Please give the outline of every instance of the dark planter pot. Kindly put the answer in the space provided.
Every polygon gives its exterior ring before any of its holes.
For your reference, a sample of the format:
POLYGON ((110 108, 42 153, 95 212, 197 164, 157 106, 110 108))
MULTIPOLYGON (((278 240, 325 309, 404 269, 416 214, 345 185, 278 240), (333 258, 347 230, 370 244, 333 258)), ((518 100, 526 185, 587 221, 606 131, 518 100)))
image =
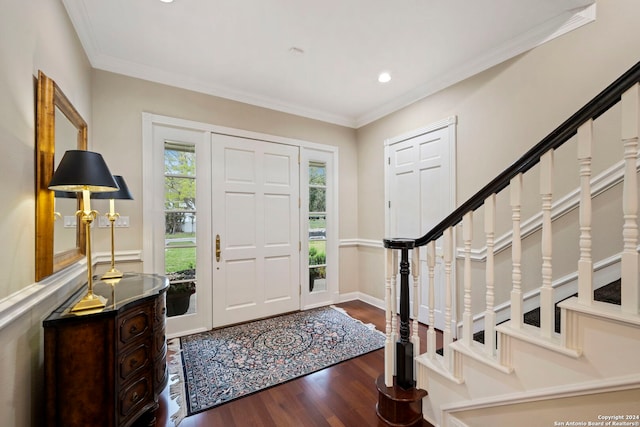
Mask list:
POLYGON ((309 292, 312 292, 314 288, 314 282, 317 276, 317 275, 310 271, 309 280, 309 292))
POLYGON ((195 291, 190 291, 192 292, 176 293, 167 294, 166 298, 167 312, 167 317, 182 315, 186 313, 189 307, 190 297, 195 291))

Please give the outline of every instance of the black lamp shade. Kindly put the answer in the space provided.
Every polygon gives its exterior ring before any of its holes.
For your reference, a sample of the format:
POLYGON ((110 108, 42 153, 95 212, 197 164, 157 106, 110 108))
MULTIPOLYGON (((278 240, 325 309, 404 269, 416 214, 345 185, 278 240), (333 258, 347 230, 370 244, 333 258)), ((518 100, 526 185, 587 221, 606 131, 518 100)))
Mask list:
POLYGON ((134 200, 123 177, 119 175, 114 175, 113 177, 118 185, 119 189, 118 191, 106 192, 92 193, 90 198, 97 199, 119 199, 134 200))
POLYGON ((79 192, 85 190, 92 192, 111 192, 118 189, 117 183, 108 168, 101 154, 94 152, 82 150, 67 150, 62 158, 49 184, 49 189, 53 190, 79 192))
POLYGON ((54 197, 57 198, 71 198, 76 199, 78 196, 79 195, 75 192, 61 191, 54 191, 54 197))

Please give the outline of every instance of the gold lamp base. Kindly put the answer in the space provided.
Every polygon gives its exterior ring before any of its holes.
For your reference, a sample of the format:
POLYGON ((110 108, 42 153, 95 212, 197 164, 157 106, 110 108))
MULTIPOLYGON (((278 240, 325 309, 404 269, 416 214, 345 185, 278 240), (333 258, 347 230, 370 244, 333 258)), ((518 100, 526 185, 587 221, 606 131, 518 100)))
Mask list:
POLYGON ((101 280, 122 278, 123 277, 123 273, 116 269, 112 267, 109 271, 105 272, 101 277, 101 280))
POLYGON ((70 311, 75 313, 78 312, 82 312, 82 314, 87 314, 90 312, 98 312, 106 307, 106 298, 89 292, 77 303, 73 307, 70 311))

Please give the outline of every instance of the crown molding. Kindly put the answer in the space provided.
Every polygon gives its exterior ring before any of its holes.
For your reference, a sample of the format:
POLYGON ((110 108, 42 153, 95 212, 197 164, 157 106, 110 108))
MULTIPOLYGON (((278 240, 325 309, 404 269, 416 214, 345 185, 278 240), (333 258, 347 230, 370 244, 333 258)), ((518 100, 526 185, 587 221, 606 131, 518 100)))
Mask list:
POLYGON ((477 58, 472 58, 465 63, 443 73, 441 78, 433 80, 381 106, 359 116, 346 116, 286 102, 280 99, 260 96, 224 86, 216 85, 183 74, 164 71, 138 63, 123 60, 104 54, 90 28, 88 15, 84 6, 80 1, 80 8, 70 0, 63 0, 64 5, 90 62, 93 68, 193 91, 294 115, 356 129, 401 109, 434 93, 491 67, 519 54, 538 46, 595 20, 595 3, 582 9, 569 11, 537 27, 477 58))
POLYGON ((589 23, 595 21, 596 9, 595 3, 585 8, 577 11, 573 10, 546 22, 542 25, 530 30, 477 58, 472 58, 468 61, 442 73, 440 79, 435 79, 423 85, 418 87, 402 96, 367 113, 356 118, 356 129, 401 109, 443 89, 488 69, 511 58, 541 45, 589 23))

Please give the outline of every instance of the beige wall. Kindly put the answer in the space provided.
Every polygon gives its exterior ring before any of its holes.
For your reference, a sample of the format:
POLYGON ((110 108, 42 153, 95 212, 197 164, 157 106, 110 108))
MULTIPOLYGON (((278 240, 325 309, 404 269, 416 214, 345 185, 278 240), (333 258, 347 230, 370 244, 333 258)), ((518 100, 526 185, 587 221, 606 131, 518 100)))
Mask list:
MULTIPOLYGON (((462 203, 495 176, 638 61, 640 46, 635 17, 640 16, 640 3, 634 0, 602 0, 597 2, 597 17, 596 21, 420 101, 358 130, 359 238, 378 240, 384 238, 384 184, 383 151, 384 140, 453 115, 458 116, 457 137, 457 205, 462 203)), ((360 254, 360 272, 371 280, 360 280, 360 291, 378 298, 383 298, 383 251, 362 250, 360 254)))
POLYGON ((0 27, 0 128, 0 143, 3 147, 0 162, 3 177, 11 180, 3 185, 0 209, 0 240, 12 243, 3 246, 0 267, 3 277, 0 287, 0 299, 34 282, 35 203, 34 182, 35 116, 35 86, 34 79, 40 69, 57 83, 87 121, 91 121, 90 98, 90 66, 60 1, 49 0, 45 1, 27 0, 18 2, 6 0, 0 0, 2 15, 0 27))
MULTIPOLYGON (((352 239, 357 237, 357 164, 355 130, 343 127, 185 90, 97 70, 93 74, 93 143, 95 148, 102 153, 114 174, 124 175, 134 196, 134 201, 120 204, 118 209, 121 214, 130 216, 130 232, 118 234, 118 250, 131 250, 142 249, 142 157, 148 153, 142 153, 142 113, 146 112, 204 123, 335 146, 339 147, 339 179, 340 239, 352 239)), ((351 250, 344 248, 340 254, 351 261, 340 265, 340 293, 357 291, 357 265, 351 250)), ((95 251, 109 251, 108 233, 94 233, 95 251)))
POLYGON ((0 207, 0 239, 3 243, 0 258, 0 269, 3 273, 0 286, 0 375, 3 385, 0 389, 0 425, 9 427, 18 426, 43 425, 42 382, 42 321, 69 293, 68 287, 52 293, 42 289, 45 298, 30 292, 28 299, 40 301, 23 312, 12 313, 12 302, 3 298, 25 290, 39 288, 34 284, 35 230, 34 152, 35 146, 35 77, 40 69, 55 81, 91 126, 91 109, 90 66, 60 0, 0 0, 0 127, 0 142, 2 149, 0 168, 4 182, 0 207))

